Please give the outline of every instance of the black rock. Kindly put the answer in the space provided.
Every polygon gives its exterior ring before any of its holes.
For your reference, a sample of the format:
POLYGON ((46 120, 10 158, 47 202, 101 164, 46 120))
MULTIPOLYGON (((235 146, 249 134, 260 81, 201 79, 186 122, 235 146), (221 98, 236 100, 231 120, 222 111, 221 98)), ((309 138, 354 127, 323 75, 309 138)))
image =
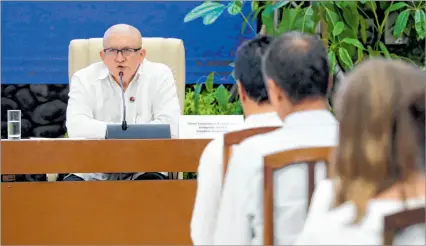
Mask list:
POLYGON ((7 86, 4 90, 1 91, 5 94, 1 95, 9 98, 12 98, 16 91, 17 91, 17 87, 13 85, 11 85, 7 86))
POLYGON ((45 102, 49 100, 49 90, 48 85, 42 84, 31 84, 30 87, 31 92, 33 93, 39 102, 45 102))
POLYGON ((31 93, 29 89, 30 88, 22 88, 17 91, 14 98, 17 102, 21 110, 25 110, 29 111, 33 109, 37 106, 37 102, 33 95, 31 93))
POLYGON ((67 103, 68 101, 69 96, 68 98, 69 89, 70 88, 66 87, 64 89, 63 88, 59 94, 59 99, 64 102, 67 103))
POLYGON ((65 132, 61 124, 57 124, 53 125, 41 126, 34 128, 33 133, 33 135, 37 137, 56 138, 60 137, 60 136, 65 134, 65 132))
POLYGON ((61 101, 62 100, 55 99, 57 100, 50 101, 40 105, 36 107, 31 117, 32 121, 38 124, 44 125, 55 122, 61 122, 65 120, 66 114, 65 116, 67 104, 61 101))
POLYGON ((32 129, 33 125, 30 120, 26 119, 22 119, 21 124, 21 138, 28 138, 32 136, 32 129))

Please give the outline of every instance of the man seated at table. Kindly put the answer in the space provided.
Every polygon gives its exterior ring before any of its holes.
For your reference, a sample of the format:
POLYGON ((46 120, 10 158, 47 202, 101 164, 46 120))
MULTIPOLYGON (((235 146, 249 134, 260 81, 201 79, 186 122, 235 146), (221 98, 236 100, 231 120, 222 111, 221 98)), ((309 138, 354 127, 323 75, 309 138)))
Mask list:
MULTIPOLYGON (((243 128, 251 128, 269 126, 281 126, 282 122, 276 113, 269 101, 266 88, 261 70, 261 59, 267 48, 272 41, 272 38, 267 36, 259 36, 242 44, 237 51, 235 63, 235 77, 237 81, 239 97, 246 117, 243 128)), ((208 143, 201 156, 198 170, 196 199, 191 224, 191 234, 192 240, 195 245, 205 245, 212 244, 214 226, 221 194, 223 175, 223 135, 208 143)))
MULTIPOLYGON (((151 123, 170 124, 172 137, 177 137, 178 121, 180 114, 180 109, 175 81, 171 69, 163 64, 152 62, 145 58, 146 52, 143 48, 141 33, 135 27, 125 24, 120 24, 110 27, 105 33, 103 39, 103 50, 99 52, 102 60, 76 72, 71 79, 66 124, 69 137, 77 137, 101 139, 105 137, 108 123, 121 123, 123 119, 122 90, 123 90, 126 103, 126 119, 129 124, 151 123), (120 73, 122 73, 123 89, 120 85, 120 73)), ((86 179, 109 179, 104 175, 100 174, 89 177, 85 175, 77 175, 86 179)))
MULTIPOLYGON (((214 245, 263 245, 263 157, 273 153, 298 148, 335 146, 337 142, 338 123, 328 109, 327 93, 329 86, 329 68, 326 50, 320 40, 312 36, 296 32, 290 32, 275 39, 264 56, 262 66, 268 90, 269 97, 279 115, 283 120, 283 126, 276 131, 248 138, 235 148, 231 157, 225 181, 218 213, 214 239, 214 245)), ((291 245, 293 241, 301 230, 306 216, 308 191, 307 166, 302 164, 289 166, 278 171, 274 174, 274 222, 275 240, 274 245, 291 245)), ((320 165, 316 168, 318 177, 325 178, 324 166, 320 165)))

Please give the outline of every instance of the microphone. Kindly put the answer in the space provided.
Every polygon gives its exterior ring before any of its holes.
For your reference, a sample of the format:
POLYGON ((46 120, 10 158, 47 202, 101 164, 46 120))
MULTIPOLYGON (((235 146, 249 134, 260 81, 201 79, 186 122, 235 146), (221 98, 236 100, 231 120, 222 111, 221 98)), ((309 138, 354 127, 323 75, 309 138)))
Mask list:
POLYGON ((125 97, 123 83, 123 73, 121 70, 119 73, 121 89, 122 91, 122 95, 123 111, 123 117, 122 126, 122 130, 125 131, 127 130, 126 113, 126 108, 125 97))

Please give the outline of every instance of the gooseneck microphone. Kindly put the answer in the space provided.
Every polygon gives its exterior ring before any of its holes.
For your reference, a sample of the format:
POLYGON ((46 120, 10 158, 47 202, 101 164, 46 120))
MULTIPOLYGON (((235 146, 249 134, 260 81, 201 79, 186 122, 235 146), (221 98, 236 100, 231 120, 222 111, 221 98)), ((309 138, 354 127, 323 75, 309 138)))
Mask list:
POLYGON ((127 130, 126 113, 126 108, 125 97, 123 83, 123 73, 121 70, 119 73, 120 80, 120 84, 122 92, 122 96, 123 110, 123 117, 122 126, 122 130, 125 131, 127 130))

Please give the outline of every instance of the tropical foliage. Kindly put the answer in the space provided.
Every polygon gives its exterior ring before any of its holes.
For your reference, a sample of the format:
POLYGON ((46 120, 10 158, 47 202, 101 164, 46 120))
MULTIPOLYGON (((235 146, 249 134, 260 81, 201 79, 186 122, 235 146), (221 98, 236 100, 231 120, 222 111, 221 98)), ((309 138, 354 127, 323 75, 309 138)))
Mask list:
POLYGON ((266 1, 262 4, 258 1, 249 1, 235 0, 228 3, 223 3, 215 1, 206 1, 193 9, 184 17, 184 22, 192 21, 201 18, 206 26, 212 24, 225 12, 230 15, 241 16, 243 20, 242 31, 248 26, 254 31, 250 25, 250 21, 260 16, 265 27, 267 35, 278 35, 285 32, 296 30, 308 33, 316 33, 320 22, 324 23, 322 30, 322 37, 328 48, 328 54, 332 71, 338 63, 344 70, 348 70, 361 61, 371 56, 380 56, 410 60, 402 55, 393 53, 389 50, 385 42, 391 40, 384 34, 391 33, 395 39, 392 44, 402 43, 404 37, 414 34, 418 40, 424 40, 426 33, 426 20, 425 11, 426 3, 422 1, 401 2, 391 1, 317 1, 296 1, 266 1), (251 12, 246 16, 242 11, 243 4, 251 4, 251 12))

